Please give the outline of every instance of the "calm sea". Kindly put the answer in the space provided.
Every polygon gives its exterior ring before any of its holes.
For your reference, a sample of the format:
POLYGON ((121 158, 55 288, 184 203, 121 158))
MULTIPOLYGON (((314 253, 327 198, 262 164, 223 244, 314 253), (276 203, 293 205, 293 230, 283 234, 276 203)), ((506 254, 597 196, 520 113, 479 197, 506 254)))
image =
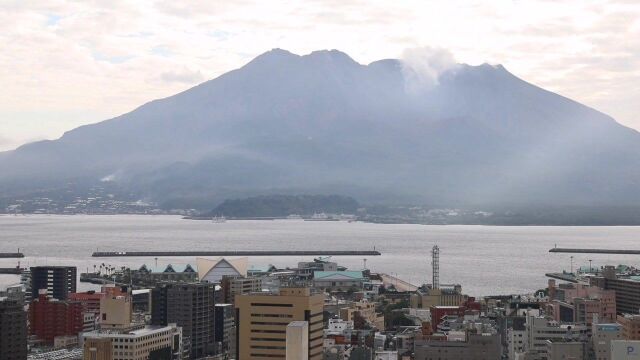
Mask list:
MULTIPOLYGON (((367 258, 366 266, 374 271, 389 273, 415 284, 430 282, 430 250, 435 243, 441 248, 441 283, 460 283, 466 293, 476 296, 494 294, 526 293, 544 287, 546 283, 545 273, 570 268, 570 255, 547 253, 552 246, 636 249, 640 247, 640 227, 527 227, 398 225, 338 222, 308 222, 296 220, 266 221, 229 221, 219 224, 203 221, 184 220, 175 216, 50 216, 46 215, 20 216, 0 216, 0 251, 9 252, 20 250, 28 256, 20 261, 22 266, 51 265, 76 265, 82 272, 104 263, 120 267, 124 265, 138 267, 145 263, 154 265, 154 258, 91 258, 91 252, 98 250, 146 251, 155 250, 312 250, 320 249, 353 250, 375 249, 382 252, 382 256, 367 258)), ((640 256, 588 255, 575 254, 574 266, 588 266, 590 258, 595 266, 623 263, 638 266, 640 256)), ((312 257, 250 257, 250 263, 257 265, 273 264, 279 267, 295 266, 298 261, 309 261, 312 257)), ((364 262, 362 257, 335 257, 338 263, 353 269, 362 269, 364 262)), ((195 263, 195 258, 158 258, 157 265, 195 263)), ((1 275, 0 286, 17 282, 17 276, 1 275)), ((0 267, 8 267, 17 265, 17 259, 0 259, 0 267)))

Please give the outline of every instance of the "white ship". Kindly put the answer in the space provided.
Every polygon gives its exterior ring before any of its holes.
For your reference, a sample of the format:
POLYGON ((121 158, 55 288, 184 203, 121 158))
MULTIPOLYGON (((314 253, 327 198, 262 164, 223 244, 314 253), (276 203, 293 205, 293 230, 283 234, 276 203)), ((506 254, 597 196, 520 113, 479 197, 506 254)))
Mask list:
POLYGON ((223 216, 216 216, 212 217, 212 222, 215 223, 224 223, 226 222, 226 218, 222 215, 223 216))

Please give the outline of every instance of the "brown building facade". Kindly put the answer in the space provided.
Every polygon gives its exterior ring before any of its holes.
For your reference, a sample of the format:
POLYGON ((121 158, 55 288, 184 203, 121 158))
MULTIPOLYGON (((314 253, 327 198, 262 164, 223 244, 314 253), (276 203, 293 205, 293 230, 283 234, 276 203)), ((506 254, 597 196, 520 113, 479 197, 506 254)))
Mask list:
POLYGON ((235 302, 236 316, 236 332, 237 336, 236 349, 238 360, 270 360, 286 358, 286 332, 288 324, 294 321, 308 321, 309 359, 314 360, 321 360, 323 356, 323 312, 324 298, 322 294, 312 294, 310 288, 282 288, 279 294, 253 294, 236 296, 235 302))

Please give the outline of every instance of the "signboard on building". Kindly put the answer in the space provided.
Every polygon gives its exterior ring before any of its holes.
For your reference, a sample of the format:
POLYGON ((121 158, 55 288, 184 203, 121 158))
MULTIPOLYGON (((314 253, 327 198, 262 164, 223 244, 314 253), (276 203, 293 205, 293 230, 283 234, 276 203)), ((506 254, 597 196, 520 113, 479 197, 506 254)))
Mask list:
POLYGON ((611 358, 617 360, 640 359, 640 341, 620 340, 613 340, 611 343, 611 358))

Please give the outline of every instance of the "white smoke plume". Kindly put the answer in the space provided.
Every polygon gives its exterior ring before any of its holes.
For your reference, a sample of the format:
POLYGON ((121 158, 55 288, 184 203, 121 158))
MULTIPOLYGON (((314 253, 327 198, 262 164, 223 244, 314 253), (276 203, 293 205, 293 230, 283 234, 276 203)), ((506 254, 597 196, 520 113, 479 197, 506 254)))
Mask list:
POLYGON ((402 65, 402 69, 405 79, 405 88, 410 93, 417 93, 431 89, 439 84, 439 78, 442 73, 458 66, 451 51, 441 48, 424 47, 404 49, 401 59, 402 65))

